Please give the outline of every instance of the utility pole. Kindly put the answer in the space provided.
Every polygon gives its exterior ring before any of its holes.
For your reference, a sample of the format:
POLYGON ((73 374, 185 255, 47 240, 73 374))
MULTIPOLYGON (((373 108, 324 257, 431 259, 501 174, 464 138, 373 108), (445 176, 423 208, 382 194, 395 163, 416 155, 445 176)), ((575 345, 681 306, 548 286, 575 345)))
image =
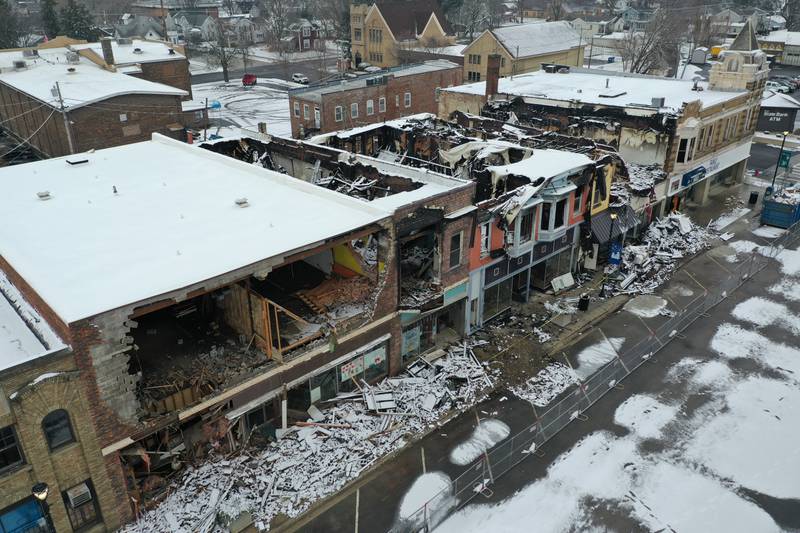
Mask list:
POLYGON ((164 0, 160 0, 161 20, 163 33, 163 37, 164 41, 169 41, 166 23, 166 18, 164 12, 164 0))
POLYGON ((590 50, 589 55, 588 68, 591 69, 591 63, 593 55, 593 41, 594 35, 592 35, 590 43, 590 50))
POLYGON ((60 89, 59 82, 55 82, 55 90, 57 98, 58 98, 60 111, 62 115, 65 129, 67 135, 68 145, 70 154, 75 154, 74 146, 71 129, 68 117, 65 109, 63 100, 62 95, 60 89))

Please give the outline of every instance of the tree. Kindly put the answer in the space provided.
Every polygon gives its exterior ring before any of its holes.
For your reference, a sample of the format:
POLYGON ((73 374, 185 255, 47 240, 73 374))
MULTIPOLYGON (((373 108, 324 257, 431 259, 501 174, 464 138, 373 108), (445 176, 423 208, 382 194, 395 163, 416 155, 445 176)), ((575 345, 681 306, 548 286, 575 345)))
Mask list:
POLYGON ((464 28, 465 35, 469 36, 469 40, 472 41, 475 35, 485 23, 487 16, 485 3, 481 0, 464 0, 461 8, 459 12, 459 16, 460 22, 464 28))
POLYGON ((282 51, 281 40, 284 36, 289 24, 289 9, 290 5, 288 0, 264 0, 264 12, 270 15, 265 18, 266 22, 268 35, 271 43, 277 50, 282 51))
POLYGON ((226 83, 229 82, 229 70, 235 63, 237 59, 243 57, 242 49, 230 41, 229 35, 225 28, 218 21, 214 21, 214 30, 217 36, 215 41, 209 43, 210 47, 208 51, 207 62, 209 66, 222 68, 223 78, 226 83))
POLYGON ((628 31, 624 37, 617 46, 617 50, 622 59, 624 71, 645 74, 657 68, 677 64, 677 54, 682 38, 680 30, 680 18, 668 9, 663 8, 657 10, 651 20, 643 31, 628 31))
POLYGON ((58 16, 56 10, 56 0, 42 0, 41 5, 41 15, 44 32, 49 38, 55 38, 60 32, 60 26, 58 16))
POLYGON ((557 21, 562 19, 564 13, 563 0, 549 0, 548 4, 549 20, 557 21))
POLYGON ((316 5, 317 16, 323 23, 327 36, 331 36, 340 42, 343 58, 350 58, 350 17, 349 8, 350 4, 348 0, 319 0, 316 5))
POLYGON ((800 0, 787 0, 784 6, 783 14, 786 20, 786 28, 791 31, 800 31, 800 0))
POLYGON ((0 0, 0 48, 4 49, 9 48, 17 48, 20 34, 18 24, 18 18, 16 14, 12 9, 7 0, 0 0))
POLYGON ((93 18, 85 6, 76 3, 75 0, 68 0, 67 4, 61 11, 60 25, 63 33, 70 37, 77 39, 83 39, 88 41, 92 41, 96 40, 97 32, 93 22, 93 18))

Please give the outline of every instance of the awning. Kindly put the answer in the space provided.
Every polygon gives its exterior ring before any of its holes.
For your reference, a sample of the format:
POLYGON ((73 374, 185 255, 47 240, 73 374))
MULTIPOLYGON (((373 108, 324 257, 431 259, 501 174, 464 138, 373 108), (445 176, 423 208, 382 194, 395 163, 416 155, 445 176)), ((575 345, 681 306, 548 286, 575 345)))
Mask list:
POLYGON ((625 205, 624 207, 618 208, 610 208, 597 215, 592 216, 591 221, 592 241, 602 244, 609 242, 609 238, 616 239, 624 233, 640 224, 638 216, 630 205, 625 205), (612 232, 612 223, 611 214, 616 212, 617 218, 613 222, 613 235, 612 232))

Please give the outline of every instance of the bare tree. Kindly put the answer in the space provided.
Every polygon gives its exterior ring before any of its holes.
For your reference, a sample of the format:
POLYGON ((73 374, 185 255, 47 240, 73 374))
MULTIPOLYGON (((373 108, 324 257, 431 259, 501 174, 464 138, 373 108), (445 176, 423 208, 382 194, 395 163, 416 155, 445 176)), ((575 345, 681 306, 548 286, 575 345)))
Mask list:
POLYGON ((784 6, 783 13, 786 20, 786 28, 791 31, 800 31, 800 0, 787 0, 784 6))
POLYGON ((549 19, 555 21, 561 20, 564 15, 564 4, 563 0, 549 0, 548 7, 549 19))
POLYGON ((469 37, 470 42, 474 39, 475 35, 483 26, 487 16, 485 3, 481 0, 464 0, 457 17, 464 28, 464 34, 469 37))
POLYGON ((677 50, 681 43, 680 23, 675 15, 667 9, 659 9, 643 31, 629 31, 617 46, 617 50, 622 59, 624 71, 635 73, 647 73, 660 67, 671 65, 673 56, 677 59, 677 50))
POLYGON ((269 14, 265 18, 267 26, 268 37, 271 44, 278 50, 282 52, 281 41, 289 25, 289 7, 290 5, 288 0, 264 0, 264 13, 269 14))
POLYGON ((210 47, 208 51, 207 61, 210 66, 214 67, 218 66, 222 68, 223 78, 225 82, 229 82, 229 71, 238 59, 243 57, 243 48, 236 43, 231 41, 229 33, 225 27, 217 20, 214 23, 215 26, 216 40, 209 43, 210 47))
POLYGON ((493 29, 501 25, 505 10, 505 6, 502 0, 485 0, 484 3, 487 9, 487 20, 489 29, 493 29))

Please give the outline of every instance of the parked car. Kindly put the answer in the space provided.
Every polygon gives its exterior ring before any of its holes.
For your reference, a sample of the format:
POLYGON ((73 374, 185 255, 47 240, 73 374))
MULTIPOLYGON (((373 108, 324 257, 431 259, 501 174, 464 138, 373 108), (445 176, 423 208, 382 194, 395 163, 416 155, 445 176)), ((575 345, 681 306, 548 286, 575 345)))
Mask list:
POLYGON ((796 90, 798 87, 798 81, 789 77, 785 76, 772 76, 771 80, 789 87, 793 90, 796 90))
POLYGON ((766 81, 766 88, 773 91, 781 93, 787 94, 791 92, 790 88, 787 86, 771 80, 766 81))
POLYGON ((251 87, 256 85, 257 83, 257 77, 255 74, 245 73, 242 78, 242 82, 243 86, 247 87, 251 87))
POLYGON ((298 83, 304 84, 308 84, 310 82, 309 81, 308 77, 300 73, 294 73, 292 76, 292 81, 298 83))

